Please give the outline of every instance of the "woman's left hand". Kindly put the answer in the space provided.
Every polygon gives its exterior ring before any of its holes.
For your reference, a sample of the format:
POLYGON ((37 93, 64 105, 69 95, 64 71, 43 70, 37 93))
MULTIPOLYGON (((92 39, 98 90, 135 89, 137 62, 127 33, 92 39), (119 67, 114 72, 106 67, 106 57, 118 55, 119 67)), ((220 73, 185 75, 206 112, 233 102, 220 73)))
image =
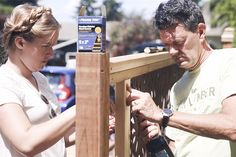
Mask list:
POLYGON ((115 117, 111 115, 109 115, 109 134, 111 134, 115 132, 115 117))

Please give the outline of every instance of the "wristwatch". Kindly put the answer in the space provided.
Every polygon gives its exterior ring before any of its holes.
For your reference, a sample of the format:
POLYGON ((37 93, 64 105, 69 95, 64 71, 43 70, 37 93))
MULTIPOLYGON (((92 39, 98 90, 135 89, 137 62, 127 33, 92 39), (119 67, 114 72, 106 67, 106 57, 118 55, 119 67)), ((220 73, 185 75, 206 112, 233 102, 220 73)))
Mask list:
POLYGON ((162 122, 161 123, 163 128, 165 128, 167 125, 169 121, 169 119, 173 114, 172 110, 168 108, 164 108, 162 112, 163 118, 162 117, 162 122))

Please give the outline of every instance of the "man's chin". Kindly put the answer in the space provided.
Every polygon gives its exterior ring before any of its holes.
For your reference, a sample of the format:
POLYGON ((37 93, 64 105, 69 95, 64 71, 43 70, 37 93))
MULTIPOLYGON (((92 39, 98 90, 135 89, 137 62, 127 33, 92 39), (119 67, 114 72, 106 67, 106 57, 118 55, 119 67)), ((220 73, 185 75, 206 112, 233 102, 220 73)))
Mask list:
POLYGON ((186 64, 180 63, 181 64, 177 64, 179 68, 187 70, 191 68, 186 64))

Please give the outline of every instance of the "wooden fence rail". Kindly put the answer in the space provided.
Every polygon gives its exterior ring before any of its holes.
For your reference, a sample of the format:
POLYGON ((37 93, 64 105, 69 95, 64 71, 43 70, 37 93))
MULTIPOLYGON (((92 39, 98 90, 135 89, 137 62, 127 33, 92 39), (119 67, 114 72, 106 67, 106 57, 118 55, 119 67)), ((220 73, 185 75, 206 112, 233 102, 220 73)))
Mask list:
POLYGON ((150 72, 156 70, 172 65, 174 62, 169 56, 167 52, 158 52, 160 53, 147 54, 143 53, 139 54, 116 57, 109 58, 109 54, 95 53, 77 53, 76 60, 77 61, 76 68, 76 102, 77 106, 76 129, 76 157, 104 157, 108 156, 108 128, 109 100, 109 93, 108 89, 110 84, 114 85, 116 90, 116 103, 115 116, 116 120, 115 135, 115 149, 116 157, 127 157, 131 156, 130 145, 130 107, 126 105, 126 96, 127 98, 126 84, 130 84, 130 79, 150 72))

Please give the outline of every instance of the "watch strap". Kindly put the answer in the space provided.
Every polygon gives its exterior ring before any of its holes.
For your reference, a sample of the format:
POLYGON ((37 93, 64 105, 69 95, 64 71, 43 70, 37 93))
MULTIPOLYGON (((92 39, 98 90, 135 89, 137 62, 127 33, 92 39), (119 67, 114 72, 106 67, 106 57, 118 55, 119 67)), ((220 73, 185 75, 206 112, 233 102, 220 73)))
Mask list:
POLYGON ((169 121, 169 117, 167 116, 163 116, 163 118, 161 124, 163 128, 166 128, 169 121))

